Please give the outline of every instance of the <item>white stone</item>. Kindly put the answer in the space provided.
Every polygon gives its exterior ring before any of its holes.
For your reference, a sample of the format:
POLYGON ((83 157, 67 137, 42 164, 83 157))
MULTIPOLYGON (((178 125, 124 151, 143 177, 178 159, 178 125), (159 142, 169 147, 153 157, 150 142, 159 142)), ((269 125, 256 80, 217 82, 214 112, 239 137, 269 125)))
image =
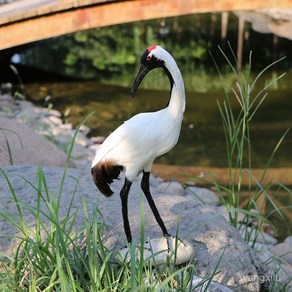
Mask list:
POLYGON ((100 136, 96 136, 98 137, 93 137, 89 138, 95 143, 98 144, 102 144, 104 142, 105 138, 106 137, 100 136))
POLYGON ((87 147, 88 145, 88 141, 84 139, 76 137, 78 138, 75 139, 75 143, 76 143, 83 147, 87 147))
POLYGON ((82 133, 79 132, 77 135, 75 142, 76 143, 86 148, 90 145, 92 145, 93 142, 89 139, 82 133))
POLYGON ((51 109, 48 111, 49 115, 61 118, 62 116, 61 112, 57 110, 53 109, 51 109))
MULTIPOLYGON (((172 264, 179 265, 187 262, 191 260, 194 256, 194 251, 193 247, 189 242, 180 240, 175 237, 171 236, 165 236, 153 239, 149 239, 144 243, 143 248, 143 258, 147 266, 148 265, 160 265, 164 264, 168 262, 172 264)), ((129 262, 131 258, 128 248, 124 248, 119 251, 118 255, 118 259, 123 262, 129 262)), ((141 246, 135 249, 135 256, 137 259, 141 258, 140 249, 141 251, 141 246)))
POLYGON ((64 130, 72 130, 73 128, 72 124, 70 123, 65 123, 67 124, 63 124, 59 125, 60 128, 64 130))
POLYGON ((96 151, 96 149, 101 145, 99 144, 92 144, 91 146, 90 144, 88 148, 94 151, 96 151))
POLYGON ((51 130, 53 131, 51 132, 53 136, 57 136, 57 137, 61 135, 62 133, 63 135, 63 132, 61 128, 59 127, 55 127, 51 130))
POLYGON ((59 117, 52 115, 48 117, 47 116, 47 120, 49 120, 52 124, 57 125, 61 125, 62 123, 62 121, 59 117))
POLYGON ((85 135, 86 135, 90 132, 90 128, 84 125, 81 125, 80 129, 78 130, 85 135))
POLYGON ((183 195, 184 193, 184 189, 182 185, 178 182, 174 181, 167 181, 160 183, 157 187, 157 191, 163 193, 170 194, 183 195))

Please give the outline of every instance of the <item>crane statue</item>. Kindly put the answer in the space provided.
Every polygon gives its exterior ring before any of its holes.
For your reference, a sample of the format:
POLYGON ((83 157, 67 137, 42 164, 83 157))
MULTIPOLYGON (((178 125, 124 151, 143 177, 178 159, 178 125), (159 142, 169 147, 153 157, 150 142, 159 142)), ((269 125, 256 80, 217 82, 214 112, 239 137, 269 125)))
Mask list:
MULTIPOLYGON (((148 72, 156 68, 162 68, 168 77, 171 89, 170 96, 167 106, 158 111, 154 112, 139 113, 126 121, 107 137, 105 141, 96 149, 96 153, 92 163, 91 173, 95 184, 102 194, 109 198, 113 193, 110 186, 114 179, 117 179, 122 171, 126 172, 124 184, 120 192, 124 230, 128 241, 131 245, 132 237, 128 216, 128 195, 133 181, 141 171, 143 174, 141 182, 141 187, 144 193, 157 222, 162 230, 163 237, 157 240, 152 242, 152 246, 157 245, 159 249, 163 248, 165 242, 166 252, 170 252, 174 247, 175 238, 170 235, 159 213, 151 194, 149 184, 150 172, 155 158, 164 154, 171 150, 177 143, 180 133, 183 116, 185 109, 185 92, 183 79, 180 71, 173 57, 164 49, 157 45, 148 47, 141 56, 141 66, 133 84, 131 92, 133 98, 141 82, 148 72)), ((188 254, 188 257, 193 254, 190 244, 179 240, 181 247, 183 253, 188 254)), ((177 254, 177 260, 181 261, 186 261, 186 257, 182 255, 181 260, 179 260, 177 254)))

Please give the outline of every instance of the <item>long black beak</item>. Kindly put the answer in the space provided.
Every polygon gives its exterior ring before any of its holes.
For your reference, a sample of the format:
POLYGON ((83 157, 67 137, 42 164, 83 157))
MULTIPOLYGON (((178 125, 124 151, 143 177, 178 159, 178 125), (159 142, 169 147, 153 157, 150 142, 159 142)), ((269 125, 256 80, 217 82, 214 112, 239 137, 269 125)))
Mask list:
POLYGON ((131 91, 131 97, 133 98, 135 95, 139 86, 143 79, 147 74, 147 73, 151 70, 143 65, 142 64, 137 75, 134 81, 131 91))

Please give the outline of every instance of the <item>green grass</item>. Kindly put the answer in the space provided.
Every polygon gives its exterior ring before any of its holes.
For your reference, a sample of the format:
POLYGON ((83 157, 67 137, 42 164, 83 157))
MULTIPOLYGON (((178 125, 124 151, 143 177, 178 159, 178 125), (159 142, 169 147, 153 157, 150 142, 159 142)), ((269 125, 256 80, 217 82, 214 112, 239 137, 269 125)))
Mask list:
MULTIPOLYGON (((265 72, 284 58, 276 61, 265 68, 252 81, 251 77, 251 55, 247 72, 237 71, 236 67, 228 59, 222 50, 221 51, 232 70, 236 79, 235 85, 231 89, 232 96, 231 98, 229 88, 224 87, 224 82, 222 79, 222 83, 225 93, 225 98, 222 102, 218 101, 218 106, 225 133, 226 145, 227 166, 229 170, 229 185, 223 187, 216 184, 217 190, 221 196, 223 202, 229 213, 229 220, 231 224, 240 229, 243 224, 249 225, 253 221, 257 221, 256 228, 259 231, 264 223, 270 224, 269 215, 264 214, 263 210, 259 210, 257 203, 262 197, 272 205, 274 210, 283 219, 283 223, 289 228, 280 209, 274 203, 270 193, 273 191, 271 187, 272 183, 263 184, 264 178, 277 151, 283 141, 289 130, 285 131, 268 158, 261 177, 257 179, 253 174, 253 158, 251 154, 252 141, 250 127, 257 112, 265 100, 268 94, 267 90, 272 86, 274 82, 282 78, 285 74, 280 75, 257 92, 254 92, 257 83, 265 72), (248 201, 244 209, 240 208, 241 193, 243 192, 242 185, 243 177, 247 175, 248 180, 247 185, 247 191, 249 195, 248 201), (238 102, 240 106, 240 110, 237 114, 233 109, 234 102, 238 102), (243 222, 239 222, 239 213, 244 213, 245 217, 243 222), (256 187, 252 188, 255 183, 256 187)), ((245 228, 247 241, 250 237, 247 227, 245 228)), ((280 183, 278 189, 283 188, 280 183)), ((217 67, 220 76, 221 76, 219 68, 217 67)), ((235 63, 237 59, 234 57, 235 63)), ((286 207, 291 209, 291 206, 286 207)), ((290 229, 287 233, 290 234, 290 229)))

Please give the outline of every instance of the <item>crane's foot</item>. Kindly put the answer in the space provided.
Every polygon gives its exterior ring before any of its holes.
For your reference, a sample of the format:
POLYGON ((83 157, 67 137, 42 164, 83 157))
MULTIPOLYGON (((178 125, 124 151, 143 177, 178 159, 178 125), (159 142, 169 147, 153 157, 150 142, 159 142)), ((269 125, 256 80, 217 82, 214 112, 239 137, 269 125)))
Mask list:
MULTIPOLYGON (((176 265, 180 265, 189 261, 194 257, 194 251, 193 247, 189 242, 180 240, 179 238, 170 235, 166 235, 161 237, 152 239, 148 239, 145 243, 140 246, 137 246, 134 251, 127 248, 120 249, 118 256, 118 260, 127 263, 131 260, 131 255, 136 255, 134 256, 139 260, 143 255, 143 259, 146 265, 152 265, 156 266, 168 263, 176 265)), ((133 246, 129 248, 134 248, 133 246)))
POLYGON ((164 238, 166 239, 167 251, 168 256, 172 264, 179 265, 187 262, 191 260, 194 256, 194 251, 193 247, 188 241, 184 240, 184 241, 177 237, 167 234, 160 239, 164 238))

